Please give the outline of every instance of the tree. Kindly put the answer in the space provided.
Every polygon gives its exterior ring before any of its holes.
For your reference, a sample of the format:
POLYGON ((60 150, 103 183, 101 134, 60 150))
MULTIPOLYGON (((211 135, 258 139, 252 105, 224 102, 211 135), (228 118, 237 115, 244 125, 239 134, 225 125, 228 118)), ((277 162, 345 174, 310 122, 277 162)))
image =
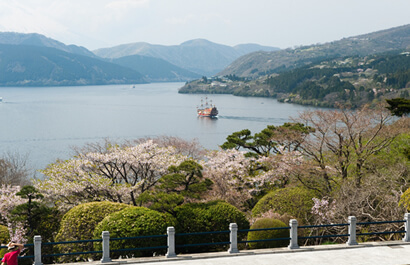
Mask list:
POLYGON ((35 185, 46 197, 58 203, 69 207, 77 205, 84 202, 105 200, 130 204, 137 205, 137 197, 143 192, 152 188, 162 176, 167 175, 169 166, 178 165, 188 157, 178 154, 173 147, 160 147, 151 140, 135 146, 127 146, 122 148, 117 146, 112 146, 102 154, 101 152, 81 154, 77 157, 66 161, 59 161, 42 171, 47 178, 43 180, 36 180, 35 185))
POLYGON ((168 167, 170 173, 162 177, 158 182, 158 184, 153 191, 145 191, 139 198, 144 202, 152 202, 150 208, 155 210, 168 212, 172 213, 175 207, 185 202, 190 202, 195 199, 200 199, 202 194, 209 190, 212 184, 212 181, 203 177, 202 173, 203 167, 192 159, 183 161, 180 165, 168 167))
POLYGON ((148 141, 151 141, 159 147, 166 148, 171 147, 175 148, 175 152, 179 154, 185 155, 189 157, 194 159, 198 159, 203 158, 206 152, 197 139, 187 140, 178 137, 172 136, 163 135, 156 137, 145 137, 132 140, 127 140, 120 142, 116 142, 109 139, 105 139, 103 143, 99 142, 92 143, 88 143, 81 147, 74 147, 73 150, 76 156, 87 153, 105 153, 109 150, 115 146, 123 148, 130 147, 145 143, 148 141))
POLYGON ((153 187, 162 176, 168 173, 168 166, 177 165, 187 158, 176 153, 173 147, 160 148, 156 143, 155 145, 151 139, 146 142, 135 146, 121 148, 115 147, 106 154, 96 153, 90 153, 83 155, 83 159, 92 163, 86 166, 88 170, 93 171, 109 179, 114 183, 122 183, 139 188, 135 191, 131 191, 130 196, 133 204, 136 205, 135 196, 153 187))
POLYGON ((245 156, 245 152, 232 149, 224 150, 210 152, 207 156, 207 159, 204 165, 204 175, 214 183, 213 188, 208 195, 210 198, 223 200, 239 208, 243 207, 245 202, 252 197, 251 191, 254 187, 252 184, 251 174, 252 168, 256 162, 256 158, 248 158, 245 156))
POLYGON ((10 222, 22 224, 23 228, 26 232, 25 236, 31 243, 34 235, 41 235, 44 242, 53 241, 55 233, 58 229, 61 215, 55 207, 48 207, 42 200, 44 196, 37 191, 33 186, 24 186, 15 194, 25 200, 25 203, 17 205, 11 210, 9 217, 10 222))
POLYGON ((386 109, 390 110, 393 115, 401 117, 401 116, 406 115, 410 113, 410 99, 400 98, 395 98, 393 99, 386 99, 386 102, 390 105, 386 107, 388 108, 386 109))
MULTIPOLYGON (((315 169, 316 175, 321 177, 323 191, 327 193, 333 190, 334 187, 340 185, 339 180, 345 180, 350 177, 355 179, 356 186, 361 185, 369 159, 378 152, 389 146, 396 136, 409 128, 409 119, 402 119, 393 123, 392 116, 381 107, 374 109, 370 109, 366 106, 356 111, 344 109, 330 111, 319 110, 303 112, 296 121, 312 126, 315 130, 308 139, 301 144, 300 149, 305 156, 309 158, 309 162, 311 162, 311 169, 315 169)), ((317 183, 309 186, 313 188, 317 183)))
POLYGON ((227 141, 221 145, 221 148, 226 149, 234 149, 238 150, 242 148, 252 151, 249 155, 260 156, 268 156, 271 154, 282 154, 283 151, 293 151, 297 150, 308 134, 312 132, 312 128, 301 123, 285 123, 284 125, 280 126, 269 125, 260 132, 252 136, 250 130, 246 129, 238 132, 235 132, 227 137, 227 141))
POLYGON ((15 194, 23 199, 27 199, 27 202, 16 206, 11 212, 12 215, 14 215, 14 219, 22 222, 27 221, 27 227, 29 236, 33 231, 36 225, 36 222, 40 216, 37 214, 41 214, 41 209, 42 205, 37 201, 45 197, 37 191, 33 186, 23 186, 20 191, 15 194))
POLYGON ((0 184, 15 185, 22 185, 30 183, 28 179, 29 174, 29 170, 27 166, 27 156, 25 156, 15 153, 8 152, 3 155, 3 157, 0 157, 0 184))

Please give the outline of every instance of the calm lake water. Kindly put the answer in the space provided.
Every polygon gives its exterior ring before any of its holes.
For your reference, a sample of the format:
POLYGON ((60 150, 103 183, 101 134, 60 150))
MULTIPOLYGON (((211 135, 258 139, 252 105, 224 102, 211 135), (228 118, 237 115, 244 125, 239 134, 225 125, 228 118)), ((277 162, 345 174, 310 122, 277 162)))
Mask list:
POLYGON ((281 125, 308 107, 278 102, 274 99, 246 97, 237 97, 230 95, 209 95, 219 111, 219 117, 215 119, 197 117, 196 109, 204 95, 189 95, 176 93, 183 83, 153 83, 132 86, 127 85, 65 87, 32 87, 28 88, 14 87, 0 87, 0 97, 4 98, 0 106, 0 155, 4 152, 17 152, 24 155, 28 154, 29 166, 39 170, 58 159, 69 159, 73 154, 71 146, 82 146, 86 143, 102 142, 107 138, 117 141, 165 135, 176 136, 189 140, 196 138, 206 149, 217 149, 231 133, 244 129, 250 129, 253 133, 258 132, 270 125, 281 125))

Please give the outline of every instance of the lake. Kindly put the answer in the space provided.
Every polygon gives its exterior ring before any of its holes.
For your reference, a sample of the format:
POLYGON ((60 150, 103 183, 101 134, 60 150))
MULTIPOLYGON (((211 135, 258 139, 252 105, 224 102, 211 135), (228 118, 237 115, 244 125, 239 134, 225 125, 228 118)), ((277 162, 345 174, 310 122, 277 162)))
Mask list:
POLYGON ((4 98, 0 106, 0 155, 6 152, 17 152, 28 157, 30 167, 41 170, 57 159, 69 159, 73 154, 71 146, 82 146, 86 143, 103 142, 106 138, 116 141, 135 139, 143 137, 154 137, 164 135, 175 136, 188 140, 197 139, 206 149, 217 149, 231 133, 244 129, 250 129, 253 133, 258 132, 270 125, 281 125, 310 107, 284 103, 279 103, 276 99, 248 97, 238 97, 230 95, 208 95, 220 112, 217 119, 197 117, 196 108, 206 95, 190 94, 178 94, 178 90, 184 83, 153 83, 135 85, 80 86, 74 87, 0 87, 0 97, 4 98))

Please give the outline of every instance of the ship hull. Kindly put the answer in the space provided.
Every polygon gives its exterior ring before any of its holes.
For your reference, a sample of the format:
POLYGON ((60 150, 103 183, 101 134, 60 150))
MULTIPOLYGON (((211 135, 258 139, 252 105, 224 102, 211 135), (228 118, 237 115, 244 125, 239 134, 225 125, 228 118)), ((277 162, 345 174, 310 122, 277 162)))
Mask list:
POLYGON ((211 108, 199 109, 197 110, 198 116, 205 117, 216 117, 218 114, 218 109, 217 111, 216 107, 211 108))

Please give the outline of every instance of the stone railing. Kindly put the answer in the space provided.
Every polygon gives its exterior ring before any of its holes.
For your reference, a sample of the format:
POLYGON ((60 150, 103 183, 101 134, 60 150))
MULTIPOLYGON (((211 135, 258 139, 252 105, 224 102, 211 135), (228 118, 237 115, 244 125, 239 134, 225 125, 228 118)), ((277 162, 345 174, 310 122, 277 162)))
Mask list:
MULTIPOLYGON (((229 230, 225 231, 198 233, 189 233, 197 235, 213 233, 229 233, 229 242, 211 243, 206 244, 216 244, 229 245, 228 253, 239 253, 238 243, 245 243, 258 241, 277 240, 289 240, 288 249, 299 249, 298 240, 302 239, 326 237, 348 237, 346 244, 350 246, 358 244, 356 238, 357 236, 381 234, 404 233, 403 242, 410 242, 410 226, 409 213, 405 213, 404 220, 393 221, 375 222, 358 223, 355 216, 348 217, 348 223, 342 224, 310 225, 312 226, 298 226, 297 220, 293 219, 289 221, 289 227, 261 229, 253 229, 239 230, 237 224, 233 223, 229 224, 229 230), (279 238, 248 241, 238 241, 238 232, 244 232, 266 230, 275 230, 278 229, 289 229, 289 238, 279 238), (307 228, 312 228, 331 227, 333 226, 348 226, 348 234, 302 237, 298 237, 298 229, 307 228), (404 231, 377 232, 363 233, 356 234, 357 226, 358 225, 388 224, 386 223, 404 223, 404 231)), ((110 256, 110 238, 109 231, 104 231, 102 234, 102 239, 87 240, 90 242, 97 241, 102 242, 102 251, 95 251, 76 253, 52 254, 53 256, 64 255, 70 255, 96 253, 102 253, 101 263, 111 262, 112 260, 110 256)), ((167 237, 167 246, 163 247, 168 249, 165 256, 168 258, 177 257, 176 248, 182 246, 177 246, 175 242, 175 237, 181 235, 187 235, 185 234, 177 234, 174 227, 167 227, 167 235, 151 236, 154 237, 167 237)), ((42 243, 41 236, 34 236, 34 265, 42 265, 42 256, 41 249, 42 243)), ((42 244, 60 244, 85 242, 86 240, 80 241, 44 243, 42 244)), ((151 237, 149 236, 144 236, 142 238, 151 237)))

